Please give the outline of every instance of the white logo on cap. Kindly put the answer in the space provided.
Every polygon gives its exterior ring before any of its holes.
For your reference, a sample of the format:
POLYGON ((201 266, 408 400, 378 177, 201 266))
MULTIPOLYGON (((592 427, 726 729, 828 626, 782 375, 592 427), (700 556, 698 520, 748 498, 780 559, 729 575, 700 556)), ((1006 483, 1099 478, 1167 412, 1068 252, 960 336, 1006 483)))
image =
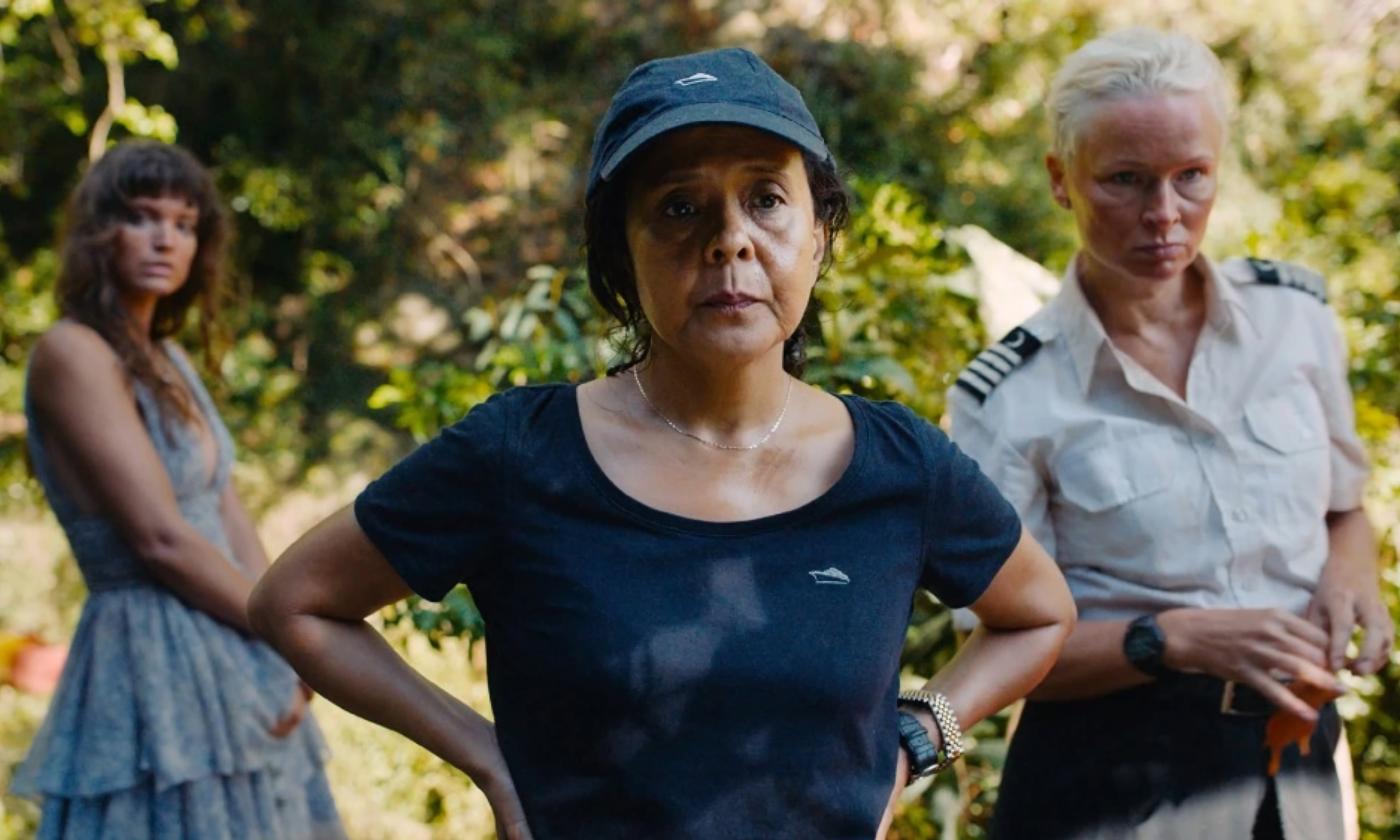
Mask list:
POLYGON ((680 86, 688 86, 710 82, 718 82, 717 77, 703 72, 698 72, 690 76, 675 81, 674 84, 680 86))

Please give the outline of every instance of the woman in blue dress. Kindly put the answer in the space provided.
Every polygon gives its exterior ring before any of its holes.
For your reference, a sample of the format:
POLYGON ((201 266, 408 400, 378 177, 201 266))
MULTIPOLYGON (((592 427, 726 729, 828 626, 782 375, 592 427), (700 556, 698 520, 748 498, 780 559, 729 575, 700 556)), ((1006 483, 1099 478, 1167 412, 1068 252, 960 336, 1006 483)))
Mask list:
POLYGON ((32 465, 70 542, 89 592, 49 713, 13 783, 13 792, 42 798, 40 838, 301 838, 343 836, 323 770, 324 742, 306 710, 309 692, 280 657, 252 635, 245 612, 248 593, 267 565, 266 555, 230 481, 232 441, 183 349, 175 341, 195 306, 207 354, 228 227, 209 173, 187 151, 161 143, 127 142, 114 147, 88 170, 70 201, 57 294, 61 318, 36 344, 28 372, 26 407, 32 465))

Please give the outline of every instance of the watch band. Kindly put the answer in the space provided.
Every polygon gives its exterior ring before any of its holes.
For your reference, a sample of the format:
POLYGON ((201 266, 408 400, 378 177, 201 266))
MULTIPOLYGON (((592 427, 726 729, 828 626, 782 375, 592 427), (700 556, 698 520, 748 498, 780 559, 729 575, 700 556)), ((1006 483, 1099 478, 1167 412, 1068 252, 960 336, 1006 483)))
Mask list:
POLYGON ((932 772, 931 768, 937 764, 939 755, 922 723, 913 715, 904 711, 898 711, 898 728, 901 746, 905 749, 909 760, 909 776, 910 780, 922 777, 932 772))
POLYGON ((1123 638, 1123 649, 1125 657, 1132 666, 1148 676, 1159 677, 1166 675, 1169 671, 1163 661, 1166 639, 1155 615, 1150 613, 1138 617, 1129 623, 1123 638))
POLYGON ((906 690, 899 693, 898 702, 903 705, 921 706, 931 713, 939 735, 938 760, 919 775, 930 775, 946 768, 963 755, 962 731, 948 698, 940 693, 917 690, 906 690))

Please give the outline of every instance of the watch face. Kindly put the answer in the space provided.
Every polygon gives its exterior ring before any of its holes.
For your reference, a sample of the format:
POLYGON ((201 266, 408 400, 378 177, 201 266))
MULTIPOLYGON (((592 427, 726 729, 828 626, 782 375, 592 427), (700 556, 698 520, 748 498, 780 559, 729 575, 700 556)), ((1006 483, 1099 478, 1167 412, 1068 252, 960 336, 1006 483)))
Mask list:
POLYGON ((1165 639, 1154 616, 1148 615, 1131 622, 1124 638, 1124 652, 1131 665, 1146 673, 1155 677, 1163 672, 1162 657, 1165 646, 1165 639))

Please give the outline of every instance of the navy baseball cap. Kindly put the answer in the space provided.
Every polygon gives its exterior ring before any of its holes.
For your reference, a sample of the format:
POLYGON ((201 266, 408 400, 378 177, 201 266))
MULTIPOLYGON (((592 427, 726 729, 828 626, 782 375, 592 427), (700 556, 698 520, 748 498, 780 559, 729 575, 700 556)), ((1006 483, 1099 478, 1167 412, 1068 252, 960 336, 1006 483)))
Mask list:
POLYGON ((739 48, 727 48, 650 61, 635 68, 615 95, 595 135, 587 191, 589 197, 646 143, 669 131, 698 124, 734 124, 752 127, 780 136, 825 161, 831 157, 818 126, 798 91, 752 52, 739 48))

